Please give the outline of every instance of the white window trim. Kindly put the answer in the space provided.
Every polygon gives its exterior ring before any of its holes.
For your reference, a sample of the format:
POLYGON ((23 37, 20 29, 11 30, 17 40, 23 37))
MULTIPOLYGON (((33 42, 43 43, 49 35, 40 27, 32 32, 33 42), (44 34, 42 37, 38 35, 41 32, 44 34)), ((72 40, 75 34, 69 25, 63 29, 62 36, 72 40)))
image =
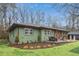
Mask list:
POLYGON ((52 31, 50 30, 45 30, 45 35, 50 35, 48 36, 52 35, 52 31))
POLYGON ((32 33, 32 28, 28 28, 24 28, 24 34, 27 35, 31 35, 32 33), (25 30, 27 29, 27 31, 25 30), (28 33, 25 33, 26 32, 28 33))

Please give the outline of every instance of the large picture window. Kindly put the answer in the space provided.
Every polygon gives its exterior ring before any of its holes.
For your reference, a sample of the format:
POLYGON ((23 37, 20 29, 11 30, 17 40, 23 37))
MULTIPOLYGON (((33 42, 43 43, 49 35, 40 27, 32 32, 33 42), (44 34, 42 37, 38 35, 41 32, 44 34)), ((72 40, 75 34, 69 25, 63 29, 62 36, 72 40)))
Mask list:
POLYGON ((33 34, 32 33, 32 29, 30 28, 24 28, 26 36, 27 35, 33 34))

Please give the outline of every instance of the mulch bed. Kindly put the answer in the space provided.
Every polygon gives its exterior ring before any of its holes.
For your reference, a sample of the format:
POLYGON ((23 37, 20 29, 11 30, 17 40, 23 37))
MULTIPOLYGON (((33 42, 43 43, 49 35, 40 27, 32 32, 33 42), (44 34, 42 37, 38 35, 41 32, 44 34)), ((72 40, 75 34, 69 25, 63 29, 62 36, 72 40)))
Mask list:
POLYGON ((45 48, 49 48, 58 46, 63 45, 69 43, 74 42, 76 41, 73 41, 69 42, 56 42, 50 43, 52 42, 46 42, 36 43, 32 43, 20 44, 15 44, 9 45, 12 47, 25 49, 36 49, 45 48))
POLYGON ((25 49, 35 49, 44 48, 48 48, 52 47, 52 44, 50 43, 28 43, 24 44, 14 44, 10 46, 13 47, 25 49))

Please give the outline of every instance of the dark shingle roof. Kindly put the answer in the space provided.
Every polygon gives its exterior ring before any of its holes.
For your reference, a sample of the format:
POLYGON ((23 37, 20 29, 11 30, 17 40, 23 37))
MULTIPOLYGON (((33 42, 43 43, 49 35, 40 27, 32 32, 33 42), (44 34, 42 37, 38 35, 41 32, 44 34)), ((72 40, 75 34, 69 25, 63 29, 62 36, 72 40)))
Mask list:
POLYGON ((23 24, 13 23, 8 29, 8 31, 12 31, 13 30, 17 27, 24 27, 25 28, 26 27, 39 29, 46 29, 53 30, 66 31, 68 32, 68 30, 56 28, 54 28, 42 26, 30 24, 23 24))
POLYGON ((79 31, 73 31, 71 32, 67 33, 70 35, 79 35, 79 31))

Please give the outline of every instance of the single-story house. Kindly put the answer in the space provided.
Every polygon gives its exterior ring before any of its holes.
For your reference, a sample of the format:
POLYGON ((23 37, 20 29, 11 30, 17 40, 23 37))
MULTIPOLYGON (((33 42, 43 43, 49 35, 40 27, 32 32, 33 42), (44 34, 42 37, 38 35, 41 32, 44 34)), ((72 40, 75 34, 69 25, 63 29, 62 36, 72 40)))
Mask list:
POLYGON ((79 31, 72 31, 68 33, 68 38, 71 40, 79 40, 79 31))
POLYGON ((61 36, 63 39, 64 35, 65 35, 69 32, 68 31, 61 29, 53 28, 40 26, 36 25, 26 24, 21 24, 15 23, 11 25, 8 30, 9 32, 9 40, 11 44, 15 44, 16 43, 20 44, 25 43, 38 42, 45 42, 49 40, 49 37, 52 37, 50 36, 55 37, 60 40, 61 36))

